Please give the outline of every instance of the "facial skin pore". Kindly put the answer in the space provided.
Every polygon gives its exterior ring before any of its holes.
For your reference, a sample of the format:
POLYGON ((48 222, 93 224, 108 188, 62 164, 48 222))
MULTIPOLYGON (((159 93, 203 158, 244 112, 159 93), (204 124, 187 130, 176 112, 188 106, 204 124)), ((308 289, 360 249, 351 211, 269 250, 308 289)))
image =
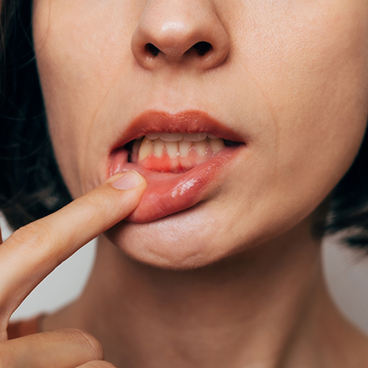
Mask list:
MULTIPOLYGON (((106 0, 34 0, 33 26, 36 55, 52 141, 60 170, 73 197, 78 197, 105 181, 116 136, 124 137, 135 118, 144 112, 152 110, 176 114, 187 111, 200 111, 208 114, 240 137, 246 145, 207 188, 200 202, 188 209, 149 223, 122 222, 107 232, 100 242, 96 265, 90 283, 80 301, 44 326, 62 326, 67 319, 74 326, 88 302, 105 288, 107 301, 114 295, 115 315, 103 303, 94 305, 79 327, 92 329, 107 347, 108 356, 133 368, 134 350, 132 346, 121 356, 116 356, 102 327, 90 327, 93 313, 114 317, 115 335, 127 345, 129 339, 121 330, 141 342, 140 322, 145 325, 147 336, 157 336, 157 349, 169 346, 156 365, 150 359, 152 351, 146 345, 139 367, 163 367, 176 360, 177 366, 254 367, 260 356, 269 357, 258 367, 337 367, 351 361, 347 353, 343 360, 318 362, 306 352, 303 343, 315 341, 317 321, 327 329, 333 325, 356 343, 362 337, 343 321, 330 302, 323 285, 320 267, 319 242, 310 235, 311 222, 317 208, 345 174, 355 158, 366 128, 368 92, 368 3, 364 0, 226 1, 218 0, 106 0), (227 321, 211 345, 208 325, 223 318, 227 321), (198 42, 208 42, 213 47, 210 54, 200 57, 191 47, 198 42), (232 346, 218 357, 208 347, 226 340, 232 346), (182 341, 190 339, 191 330, 199 332, 192 341, 206 341, 198 352, 182 341), (155 58, 148 52, 146 44, 152 44, 161 51, 155 58), (292 333, 300 343, 287 345, 292 333), (222 360, 231 356, 239 359, 225 364, 222 360), (255 356, 244 357, 245 351, 256 351, 255 356), (208 330, 198 328, 204 319, 208 330), (267 315, 261 329, 262 312, 267 315), (140 315, 132 313, 139 306, 140 315), (164 310, 170 322, 162 317, 164 310), (121 315, 130 316, 129 323, 121 315), (266 354, 264 344, 270 348, 266 354)), ((326 341, 333 338, 323 334, 321 351, 329 357, 326 341)), ((339 340, 336 345, 350 347, 339 340)))

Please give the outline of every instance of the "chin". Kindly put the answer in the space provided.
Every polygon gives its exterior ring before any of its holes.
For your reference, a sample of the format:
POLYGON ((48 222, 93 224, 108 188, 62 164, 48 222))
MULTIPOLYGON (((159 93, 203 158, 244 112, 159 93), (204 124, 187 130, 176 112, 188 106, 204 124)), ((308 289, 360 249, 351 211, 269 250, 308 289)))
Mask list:
POLYGON ((188 270, 202 268, 237 255, 255 254, 254 251, 263 253, 267 249, 275 251, 291 244, 299 243, 302 236, 320 244, 321 239, 313 239, 312 229, 316 214, 320 212, 320 206, 309 212, 286 210, 282 213, 278 207, 269 211, 268 216, 264 216, 264 211, 256 211, 240 217, 239 213, 218 210, 222 207, 210 202, 200 203, 191 208, 152 222, 144 223, 135 223, 124 221, 119 223, 105 233, 110 242, 119 249, 127 256, 137 261, 154 267, 173 270, 188 270))
POLYGON ((149 223, 140 224, 123 221, 116 225, 105 233, 110 242, 121 250, 126 255, 135 260, 155 267, 176 270, 185 270, 203 267, 225 258, 233 252, 231 248, 231 241, 223 241, 229 236, 225 232, 227 228, 219 218, 206 215, 200 204, 192 208, 149 223))

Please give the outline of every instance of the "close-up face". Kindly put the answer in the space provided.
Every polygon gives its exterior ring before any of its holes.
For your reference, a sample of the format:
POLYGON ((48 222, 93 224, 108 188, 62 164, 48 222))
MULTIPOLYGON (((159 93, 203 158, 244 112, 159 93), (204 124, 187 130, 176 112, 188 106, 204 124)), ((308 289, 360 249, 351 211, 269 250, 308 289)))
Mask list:
POLYGON ((342 178, 355 158, 366 128, 368 100, 368 2, 364 0, 228 0, 77 0, 33 0, 33 29, 36 57, 46 109, 48 123, 57 161, 66 184, 73 198, 83 195, 116 173, 134 169, 146 177, 148 186, 139 206, 127 219, 108 231, 107 236, 116 246, 135 259, 160 267, 187 268, 202 266, 283 235, 308 218, 342 178))

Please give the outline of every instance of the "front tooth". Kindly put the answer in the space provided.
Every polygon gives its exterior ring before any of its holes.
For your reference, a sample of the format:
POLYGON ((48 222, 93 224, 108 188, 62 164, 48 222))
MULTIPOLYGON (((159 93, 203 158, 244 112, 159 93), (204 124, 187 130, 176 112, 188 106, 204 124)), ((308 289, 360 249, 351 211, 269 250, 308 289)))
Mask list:
POLYGON ((174 142, 181 141, 182 139, 182 134, 180 133, 159 133, 158 136, 160 139, 166 142, 174 142))
POLYGON ((163 154, 164 142, 160 139, 156 139, 158 140, 155 140, 153 144, 154 144, 154 148, 153 149, 156 156, 156 157, 161 158, 163 154))
POLYGON ((187 157, 189 154, 190 148, 192 144, 193 143, 183 140, 179 142, 179 152, 182 157, 187 157))
POLYGON ((196 142, 205 140, 207 138, 207 134, 205 133, 185 133, 187 134, 183 134, 183 139, 187 141, 196 142))
POLYGON ((195 149, 196 149, 199 156, 204 156, 206 154, 207 146, 207 142, 206 140, 204 141, 195 142, 194 145, 195 149))
POLYGON ((170 159, 173 159, 177 157, 178 151, 178 142, 165 142, 166 149, 170 159))
POLYGON ((145 137, 142 142, 140 147, 139 152, 138 160, 140 161, 144 159, 148 156, 153 152, 153 146, 152 141, 148 139, 145 137))
POLYGON ((218 137, 214 135, 210 134, 207 134, 207 137, 211 139, 218 139, 218 137))
POLYGON ((147 133, 146 138, 150 140, 154 140, 158 138, 159 136, 159 134, 157 133, 150 133, 152 134, 148 134, 147 133))
POLYGON ((225 148, 225 145, 223 139, 210 139, 209 144, 210 142, 210 146, 213 152, 216 153, 220 151, 225 148))

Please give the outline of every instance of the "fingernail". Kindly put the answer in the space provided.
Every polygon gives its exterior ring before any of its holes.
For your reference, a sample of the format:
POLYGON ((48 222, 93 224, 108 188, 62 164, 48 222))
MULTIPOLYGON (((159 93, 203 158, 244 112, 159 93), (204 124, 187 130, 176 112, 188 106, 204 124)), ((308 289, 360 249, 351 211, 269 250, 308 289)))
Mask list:
POLYGON ((128 190, 136 187, 143 183, 143 180, 141 176, 135 171, 130 171, 126 173, 125 173, 114 182, 112 184, 113 187, 117 189, 124 190, 128 190))

